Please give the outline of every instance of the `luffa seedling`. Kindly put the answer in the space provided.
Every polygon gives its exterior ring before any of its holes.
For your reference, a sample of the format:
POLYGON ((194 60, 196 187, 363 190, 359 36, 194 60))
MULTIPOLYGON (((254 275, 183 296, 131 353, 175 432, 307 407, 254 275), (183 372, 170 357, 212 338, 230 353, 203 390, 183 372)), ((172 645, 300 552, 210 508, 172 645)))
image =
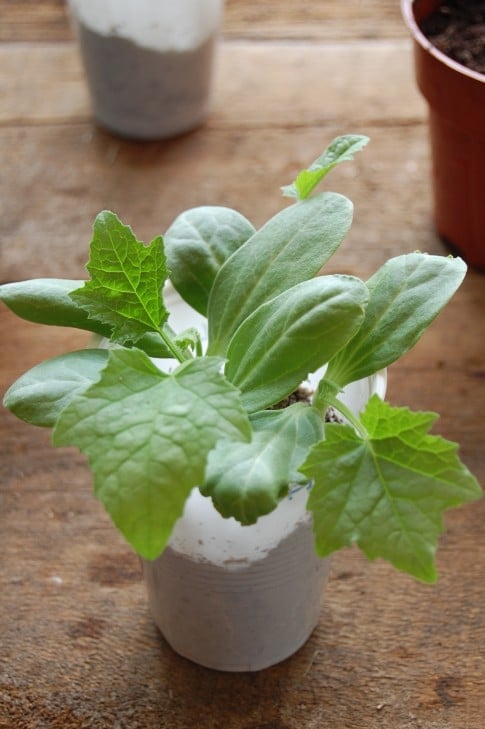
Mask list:
POLYGON ((5 406, 27 422, 53 428, 55 445, 76 445, 87 455, 94 475, 94 490, 125 537, 141 555, 152 560, 162 552, 193 488, 199 487, 222 515, 249 524, 276 508, 291 484, 311 483, 307 508, 312 512, 317 553, 322 556, 355 542, 369 558, 381 557, 424 581, 435 580, 434 556, 444 510, 480 497, 479 484, 459 459, 456 445, 428 432, 437 415, 393 407, 374 396, 358 416, 348 411, 339 396, 343 386, 387 367, 412 347, 460 285, 467 268, 461 259, 413 253, 390 259, 366 282, 350 275, 317 275, 350 229, 353 205, 346 197, 330 192, 311 194, 329 170, 366 145, 365 136, 341 136, 283 192, 297 199, 257 230, 237 211, 219 207, 200 207, 179 215, 165 235, 144 246, 112 212, 101 212, 94 223, 87 282, 40 279, 0 286, 0 298, 18 315, 35 322, 85 328, 110 340, 109 347, 76 351, 41 363, 15 382, 5 396, 5 406), (164 287, 168 279, 191 307, 207 319, 207 335, 192 329, 175 333, 164 300, 164 287), (310 404, 296 403, 282 410, 271 409, 323 365, 328 365, 310 404), (329 405, 342 414, 342 422, 324 422, 329 405), (176 367, 159 368, 150 357, 177 361, 176 367))

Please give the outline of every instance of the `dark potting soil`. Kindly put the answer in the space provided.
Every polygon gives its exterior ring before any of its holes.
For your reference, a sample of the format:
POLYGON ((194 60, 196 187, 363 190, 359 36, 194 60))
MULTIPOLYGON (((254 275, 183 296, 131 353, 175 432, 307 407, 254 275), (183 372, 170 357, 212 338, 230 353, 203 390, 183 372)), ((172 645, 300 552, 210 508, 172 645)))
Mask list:
POLYGON ((485 0, 443 0, 438 11, 437 11, 420 23, 420 29, 436 48, 460 64, 485 75, 485 0))
POLYGON ((198 48, 182 52, 172 51, 158 51, 143 47, 125 38, 98 34, 83 24, 78 25, 79 40, 90 88, 95 115, 102 125, 125 136, 139 138, 159 138, 186 131, 199 123, 205 118, 208 108, 208 101, 215 36, 211 37, 198 48))
POLYGON ((304 387, 305 386, 301 386, 285 398, 280 401, 267 409, 276 410, 283 409, 291 405, 296 403, 300 403, 311 404, 312 394, 313 396, 313 391, 304 387))
MULTIPOLYGON (((295 403, 304 403, 310 405, 312 400, 313 391, 301 385, 299 388, 285 398, 268 409, 273 410, 283 409, 295 403)), ((344 421, 340 414, 331 406, 326 410, 325 419, 326 422, 343 423, 344 421)))

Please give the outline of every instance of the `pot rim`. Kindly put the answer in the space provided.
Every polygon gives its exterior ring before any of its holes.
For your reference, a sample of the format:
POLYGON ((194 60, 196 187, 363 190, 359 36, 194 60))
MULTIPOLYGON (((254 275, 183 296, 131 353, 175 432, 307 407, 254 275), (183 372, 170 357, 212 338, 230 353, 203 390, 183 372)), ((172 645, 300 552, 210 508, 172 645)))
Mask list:
POLYGON ((485 74, 472 70, 452 59, 433 45, 420 29, 415 17, 414 8, 418 0, 401 0, 401 13, 414 39, 422 48, 426 52, 455 72, 474 80, 479 83, 485 84, 485 74))

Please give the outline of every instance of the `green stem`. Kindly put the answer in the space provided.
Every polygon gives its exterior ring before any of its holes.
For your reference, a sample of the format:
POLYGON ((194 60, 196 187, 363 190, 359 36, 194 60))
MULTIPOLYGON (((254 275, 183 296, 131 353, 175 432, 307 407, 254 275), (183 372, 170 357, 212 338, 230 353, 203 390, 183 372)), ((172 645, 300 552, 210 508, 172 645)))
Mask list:
POLYGON ((172 338, 174 334, 172 329, 168 325, 164 325, 159 331, 163 341, 168 349, 179 362, 181 363, 188 360, 192 358, 190 353, 187 349, 183 350, 178 346, 172 338))
POLYGON ((360 436, 364 439, 368 439, 368 433, 360 420, 345 404, 335 397, 330 400, 329 404, 343 416, 344 416, 355 429, 360 436))
POLYGON ((327 410, 330 405, 337 411, 351 424, 362 438, 367 439, 369 434, 360 420, 337 396, 341 391, 341 388, 335 383, 327 379, 323 378, 319 384, 312 403, 320 412, 323 419, 327 410))

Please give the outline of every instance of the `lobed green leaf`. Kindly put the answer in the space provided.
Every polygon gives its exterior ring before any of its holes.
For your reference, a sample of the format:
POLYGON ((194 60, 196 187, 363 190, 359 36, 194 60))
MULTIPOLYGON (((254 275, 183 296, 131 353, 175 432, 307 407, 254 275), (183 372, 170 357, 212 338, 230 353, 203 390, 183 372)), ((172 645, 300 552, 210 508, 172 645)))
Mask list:
POLYGON ((312 448, 300 470, 315 481, 307 504, 313 515, 317 551, 322 557, 344 546, 357 544, 370 559, 381 557, 389 561, 396 567, 424 581, 433 582, 436 578, 434 559, 437 539, 443 529, 442 514, 444 510, 480 498, 481 491, 477 481, 457 457, 457 445, 427 432, 437 417, 434 413, 413 413, 406 408, 392 408, 374 395, 361 415, 362 424, 368 431, 368 438, 362 439, 351 426, 328 424, 325 429, 325 439, 312 448))
POLYGON ((90 249, 90 259, 87 265, 91 278, 84 286, 71 294, 73 300, 85 308, 89 315, 113 328, 111 338, 121 343, 129 341, 135 342, 148 331, 159 332, 168 315, 163 303, 162 290, 167 274, 163 242, 160 237, 154 239, 148 247, 137 240, 129 226, 124 226, 113 212, 104 211, 97 216, 94 225, 94 233, 90 249))
POLYGON ((138 553, 149 559, 157 558, 167 543, 176 520, 181 516, 185 502, 192 488, 202 483, 208 454, 220 439, 239 440, 249 439, 251 430, 247 416, 240 403, 237 391, 219 372, 221 364, 218 358, 198 358, 185 362, 170 375, 160 372, 143 352, 121 348, 110 351, 108 362, 99 381, 73 400, 61 413, 54 432, 54 444, 59 445, 75 445, 88 456, 94 476, 95 491, 116 525, 138 553))

